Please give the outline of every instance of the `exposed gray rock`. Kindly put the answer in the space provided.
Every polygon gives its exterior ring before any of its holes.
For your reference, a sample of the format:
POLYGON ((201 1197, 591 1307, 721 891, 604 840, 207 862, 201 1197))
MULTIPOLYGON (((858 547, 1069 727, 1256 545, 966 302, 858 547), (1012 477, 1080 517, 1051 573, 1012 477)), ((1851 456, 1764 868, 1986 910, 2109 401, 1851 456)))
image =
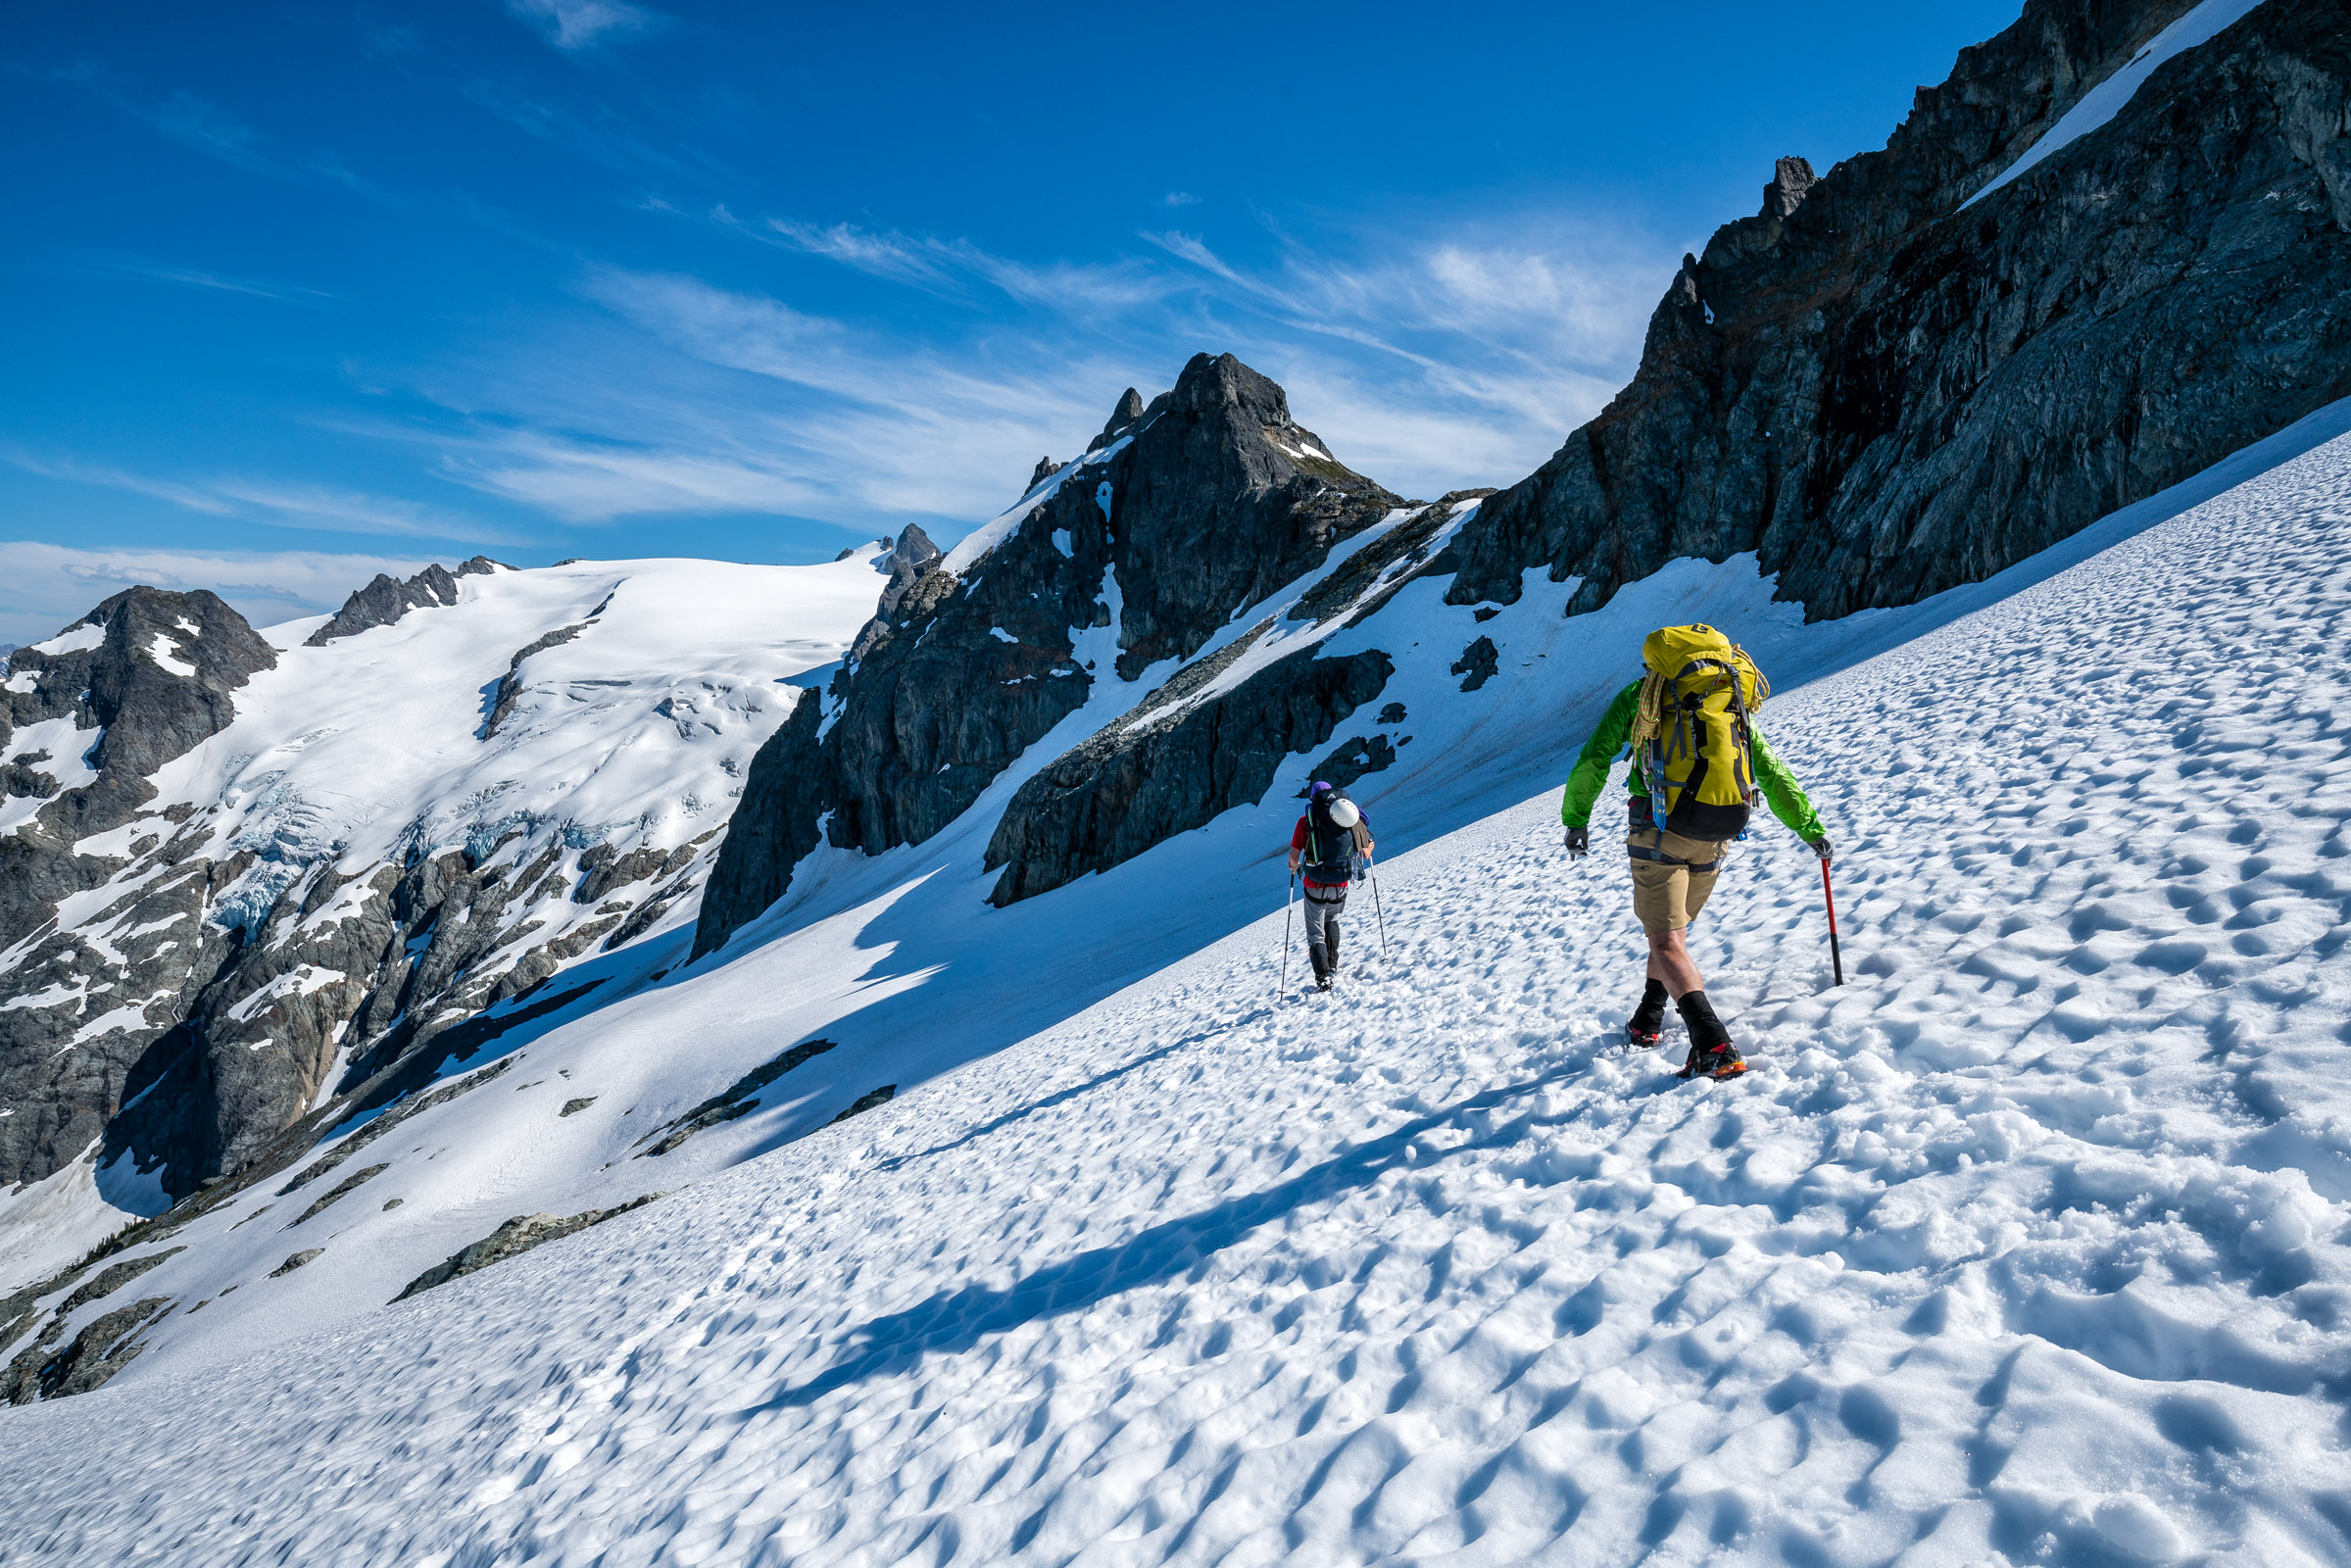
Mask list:
POLYGON ((559 1111, 559 1117, 566 1117, 591 1107, 599 1097, 577 1097, 567 1100, 559 1111))
POLYGON ((698 956, 720 946, 729 934, 758 917, 787 891, 796 864, 821 843, 818 825, 832 789, 818 733, 823 701, 813 692, 801 694, 792 714, 763 743, 747 771, 745 786, 705 892, 693 952, 698 956))
POLYGON ((1231 691, 1132 726, 1113 724, 1041 770, 1015 793, 990 841, 985 864, 1004 868, 990 896, 994 905, 1005 906, 1123 861, 1179 832, 1202 825, 1225 809, 1261 801, 1286 756, 1321 745, 1354 709, 1376 697, 1395 668, 1385 652, 1370 650, 1342 658, 1284 660, 1252 675, 1231 691))
POLYGON ((396 621, 412 610, 456 605, 459 595, 458 578, 468 575, 485 575, 502 568, 502 564, 478 554, 451 570, 434 564, 404 583, 380 572, 367 585, 354 592, 334 616, 311 634, 306 643, 314 647, 396 621))
POLYGON ((278 1267, 270 1271, 269 1278, 279 1277, 302 1268, 322 1254, 324 1248, 314 1248, 300 1250, 288 1255, 278 1267))
POLYGON ((1143 414, 1132 444, 1108 466, 1115 562, 1124 597, 1118 674, 1130 680, 1158 659, 1189 656, 1234 613, 1315 567, 1334 545, 1382 517, 1398 499, 1336 462, 1318 436, 1294 423, 1282 388, 1232 357, 1200 355, 1188 364, 1174 390, 1143 414))
POLYGON ((1384 770, 1393 764, 1397 754, 1396 745, 1386 734, 1350 737, 1315 763, 1311 771, 1314 779, 1327 782, 1342 789, 1347 788, 1366 775, 1384 770))
POLYGON ((614 890, 661 873, 667 858, 666 851, 648 846, 622 854, 616 853, 610 844, 598 844, 584 853, 578 862, 583 878, 571 897, 577 904, 596 904, 614 890))
POLYGON ((524 662, 535 654, 572 641, 594 621, 593 616, 587 621, 551 630, 517 651, 511 657, 509 669, 499 680, 492 701, 491 709, 478 734, 485 741, 494 736, 507 717, 524 688, 520 673, 524 662))
POLYGON ((652 1148, 643 1151, 639 1157, 659 1156, 671 1152, 700 1131, 737 1118, 757 1108, 759 1093, 784 1074, 837 1047, 834 1041, 819 1038, 798 1044, 742 1077, 724 1091, 640 1138, 640 1144, 659 1138, 652 1148))
POLYGON ((1449 672, 1464 677, 1459 688, 1465 693, 1477 691, 1498 671, 1498 649, 1490 636, 1481 635, 1466 647, 1460 659, 1451 665, 1449 672))
POLYGON ((2345 135, 2351 38, 2332 0, 2275 0, 2155 73, 2121 115, 1970 209, 1960 207, 2188 3, 2033 2, 2014 27, 1963 55, 1950 82, 1928 90, 1884 151, 1846 160, 1814 182, 1801 160, 1782 160, 1759 216, 1727 225, 1684 268, 1652 318, 1637 379, 1534 475, 1487 503, 1459 537, 1452 603, 1515 600, 1524 567, 1547 564, 1553 580, 1581 578, 1570 612, 1588 611, 1678 556, 1720 560, 1750 549, 1813 619, 1907 602, 1991 574, 2351 392, 2351 149, 2345 135))
POLYGON ((179 1019, 182 1001, 204 982, 236 938, 200 919, 218 868, 204 862, 182 867, 174 821, 152 817, 154 832, 125 846, 153 868, 78 931, 44 930, 64 898, 101 886, 128 863, 125 855, 77 853, 77 843, 127 825, 156 795, 148 775, 222 729, 233 716, 233 692, 276 656, 234 610, 210 592, 172 593, 139 586, 114 596, 66 630, 97 628, 95 645, 60 655, 20 648, 8 659, 12 679, 31 675, 31 690, 0 694, 0 731, 60 718, 94 736, 83 759, 98 776, 87 784, 49 792, 34 820, 0 840, 0 946, 22 944, 4 986, 15 1005, 0 1011, 0 1101, 17 1112, 0 1120, 0 1186, 40 1179, 88 1148, 129 1093, 139 1063, 179 1019), (132 1007, 146 1021, 79 1040, 88 1019, 132 1007), (120 940, 88 940, 103 929, 120 940), (62 1000, 24 1004, 45 994, 62 1000))
POLYGON ((1024 495, 1034 490, 1062 466, 1056 459, 1048 456, 1040 458, 1023 492, 1024 495))
POLYGON ((876 614, 854 641, 850 658, 854 662, 891 630, 892 618, 898 614, 918 581, 937 566, 943 555, 918 525, 907 525, 879 566, 888 578, 878 602, 876 614))
POLYGON ((297 1226, 309 1220, 357 1188, 389 1168, 388 1164, 380 1163, 366 1167, 345 1179, 313 1202, 286 1228, 297 1226))
POLYGON ((1193 655, 1241 609, 1314 569, 1338 543, 1388 515, 1397 499, 1338 464, 1318 438, 1292 420, 1282 389, 1230 356, 1195 356, 1171 390, 1146 407, 1133 392, 1121 399, 1099 445, 964 577, 934 568, 915 577, 889 612, 868 626, 826 699, 834 719, 820 743, 821 716, 806 701, 756 758, 705 897, 695 952, 706 953, 782 895, 827 811, 831 843, 873 853, 927 838, 962 812, 1014 759, 1084 703, 1100 679, 1135 679, 1152 662, 1193 655), (1104 590, 1113 583, 1121 600, 1120 652, 1111 670, 1078 663, 1075 637, 1111 621, 1104 590))
MULTIPOLYGON (((64 1350, 51 1355, 46 1338, 17 1356, 0 1374, 0 1398, 16 1404, 84 1393, 103 1385, 137 1357, 144 1346, 134 1343, 135 1332, 170 1310, 170 1298, 151 1298, 106 1313, 86 1325, 64 1350)), ((62 1326, 62 1315, 53 1322, 53 1328, 62 1326)))
POLYGON ((1358 623, 1384 607, 1392 593, 1419 573, 1409 569, 1429 561, 1436 536, 1451 518, 1458 504, 1494 493, 1490 490, 1454 491, 1416 513, 1347 558, 1345 564, 1307 591, 1292 613, 1294 618, 1323 620, 1348 611, 1358 623), (1385 576, 1390 587, 1365 599, 1365 592, 1385 576))
POLYGON ((112 1264, 79 1286, 53 1309, 55 1316, 61 1320, 70 1316, 81 1306, 103 1299, 186 1249, 174 1246, 164 1250, 112 1264))
POLYGON ((655 1192, 610 1209, 593 1209, 564 1218, 546 1213, 513 1217, 484 1239, 465 1248, 412 1281, 393 1300, 397 1302, 537 1247, 639 1208, 664 1195, 655 1192))
POLYGON ((1146 416, 1146 403, 1136 388, 1130 387, 1119 398, 1103 427, 1087 449, 1089 453, 1101 450, 1133 428, 1146 416))
POLYGON ((895 1097, 897 1085, 887 1084, 861 1095, 848 1106, 834 1116, 829 1124, 836 1125, 889 1102, 895 1097))

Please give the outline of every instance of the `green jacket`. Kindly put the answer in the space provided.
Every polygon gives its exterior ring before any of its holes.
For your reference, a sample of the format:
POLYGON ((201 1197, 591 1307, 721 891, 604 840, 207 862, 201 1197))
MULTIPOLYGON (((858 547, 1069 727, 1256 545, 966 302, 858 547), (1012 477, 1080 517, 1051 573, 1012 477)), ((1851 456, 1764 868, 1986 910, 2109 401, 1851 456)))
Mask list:
MULTIPOLYGON (((1616 695, 1578 759, 1564 789, 1560 817, 1567 826, 1586 827, 1612 764, 1628 745, 1639 703, 1641 681, 1637 679, 1616 695)), ((1825 837, 1824 829, 1803 789, 1774 753, 1761 729, 1750 720, 1754 773, 1774 815, 1808 844, 1825 837)), ((1645 797, 1648 788, 1640 767, 1634 768, 1629 781, 1631 794, 1645 797)))

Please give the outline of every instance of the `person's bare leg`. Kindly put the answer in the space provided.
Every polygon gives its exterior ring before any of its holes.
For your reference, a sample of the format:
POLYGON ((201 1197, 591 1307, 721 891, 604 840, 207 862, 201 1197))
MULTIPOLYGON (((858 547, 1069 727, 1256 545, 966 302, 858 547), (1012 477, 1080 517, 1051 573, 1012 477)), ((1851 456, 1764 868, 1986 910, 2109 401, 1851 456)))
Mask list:
POLYGON ((1649 951, 1646 975, 1662 982, 1670 996, 1677 1000, 1690 992, 1704 990, 1704 980, 1690 955, 1683 930, 1674 930, 1648 933, 1649 951))

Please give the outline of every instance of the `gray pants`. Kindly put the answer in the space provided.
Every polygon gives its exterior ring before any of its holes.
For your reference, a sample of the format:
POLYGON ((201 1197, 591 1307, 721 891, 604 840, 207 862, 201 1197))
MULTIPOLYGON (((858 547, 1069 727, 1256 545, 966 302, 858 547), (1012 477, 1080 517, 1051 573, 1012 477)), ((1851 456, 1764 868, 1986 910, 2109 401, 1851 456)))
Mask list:
POLYGON ((1308 888, 1304 901, 1306 941, 1313 969, 1318 982, 1339 969, 1340 939, 1340 917, 1346 904, 1347 889, 1343 886, 1335 888, 1308 888))

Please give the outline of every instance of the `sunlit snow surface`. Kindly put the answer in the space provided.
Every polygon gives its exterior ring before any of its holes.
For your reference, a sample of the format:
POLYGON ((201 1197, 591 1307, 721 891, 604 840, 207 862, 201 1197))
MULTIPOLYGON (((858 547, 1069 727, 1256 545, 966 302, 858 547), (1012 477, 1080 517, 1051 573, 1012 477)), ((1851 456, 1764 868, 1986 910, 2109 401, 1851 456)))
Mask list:
MULTIPOLYGON (((1732 567, 1679 567, 1600 615, 1560 622, 1551 584, 1491 623, 1520 699, 1445 740, 1461 784, 1534 797, 1408 849, 1438 804, 1377 794, 1389 956, 1359 894, 1338 995, 1275 1005, 1281 793, 1258 813, 1269 912, 1236 935, 1181 956, 1186 905, 1207 896, 1180 846, 988 919, 958 860, 844 862, 800 899, 838 914, 534 1043, 525 1067, 450 1108, 537 1105, 541 1141, 603 1135, 553 1120, 547 1062, 604 1071, 664 1031, 741 1060, 764 994, 771 1051, 797 1036, 829 968, 917 999, 959 974, 970 998, 1017 995, 951 940, 901 969, 871 934, 894 906, 1011 938, 1059 927, 1062 956, 1014 956, 1042 991, 1087 964, 1166 966, 998 1054, 578 1237, 241 1362, 151 1356, 95 1395, 0 1413, 6 1562, 895 1563, 2343 1562, 2351 1553, 2344 1389, 2351 1384, 2351 968, 2342 940, 2351 891, 2351 711, 2340 650, 2351 631, 2351 440, 2337 440, 2143 533, 2127 517, 1998 582, 1908 612, 1809 628, 1764 612, 1732 567), (1756 1071, 1694 1087, 1616 1044, 1640 953, 1619 862, 1563 860, 1552 788, 1581 733, 1524 699, 1536 681, 1604 696, 1613 667, 1532 668, 1667 609, 1716 609, 1785 681, 1763 717, 1836 834, 1848 984, 1831 990, 1815 861, 1774 825, 1740 851, 1692 945, 1756 1071), (1103 922, 1092 888, 1169 912, 1158 947, 1103 922)), ((312 1270, 240 1288, 292 1313, 347 1310, 307 1282, 312 1270)), ((869 1047, 842 1087, 923 1059, 912 1041, 869 1047)), ((1468 612, 1421 611, 1452 659, 1468 612)))

